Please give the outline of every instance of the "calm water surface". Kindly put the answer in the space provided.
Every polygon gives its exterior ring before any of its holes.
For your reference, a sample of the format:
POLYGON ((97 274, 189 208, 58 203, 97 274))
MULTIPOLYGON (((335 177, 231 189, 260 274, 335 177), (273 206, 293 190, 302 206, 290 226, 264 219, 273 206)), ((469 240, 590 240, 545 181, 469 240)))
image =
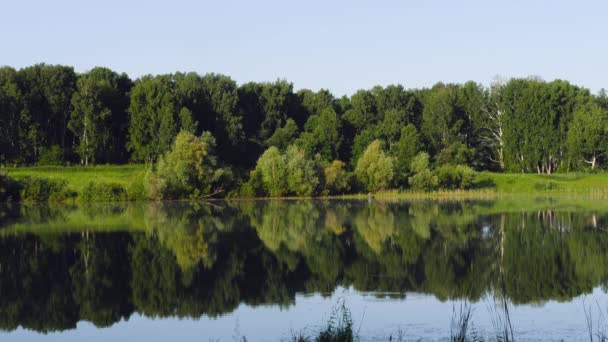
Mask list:
POLYGON ((313 333, 324 327, 335 310, 342 305, 348 308, 363 340, 385 340, 400 335, 409 339, 439 340, 449 338, 451 323, 465 306, 472 308, 472 331, 490 340, 509 318, 516 340, 588 340, 586 312, 591 312, 595 330, 608 328, 608 298, 605 288, 608 272, 608 203, 600 200, 519 198, 481 201, 431 200, 403 201, 313 200, 291 201, 244 201, 201 203, 143 203, 78 205, 17 205, 0 207, 0 339, 14 341, 96 341, 144 339, 148 341, 241 341, 243 336, 249 341, 287 340, 293 330, 313 333))

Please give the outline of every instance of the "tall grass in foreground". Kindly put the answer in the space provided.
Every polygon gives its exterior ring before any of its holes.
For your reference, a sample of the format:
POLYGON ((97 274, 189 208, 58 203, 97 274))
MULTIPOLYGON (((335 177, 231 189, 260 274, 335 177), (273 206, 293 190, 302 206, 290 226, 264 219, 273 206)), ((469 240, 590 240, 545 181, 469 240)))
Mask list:
MULTIPOLYGON (((515 341, 514 334, 509 312, 509 301, 503 296, 499 298, 494 298, 487 302, 487 308, 496 334, 487 339, 478 333, 474 326, 474 317, 475 307, 466 301, 461 302, 458 307, 453 305, 450 326, 449 342, 481 342, 485 341, 510 342, 515 341)), ((333 308, 329 321, 319 332, 307 333, 306 329, 291 332, 287 342, 349 342, 361 340, 359 333, 353 330, 354 324, 350 311, 343 302, 333 308)), ((597 301, 588 305, 583 299, 583 305, 589 340, 593 342, 608 342, 608 307, 604 311, 597 301)), ((392 342, 401 342, 410 340, 400 329, 397 334, 389 336, 385 341, 392 342)), ((237 334, 233 341, 243 342, 248 340, 245 337, 237 334)))
POLYGON ((604 312, 597 301, 588 305, 587 306, 586 300, 583 300, 583 305, 589 338, 591 342, 597 341, 602 342, 608 341, 608 336, 607 327, 606 316, 604 312), (597 308, 597 315, 594 323, 594 308, 597 308))

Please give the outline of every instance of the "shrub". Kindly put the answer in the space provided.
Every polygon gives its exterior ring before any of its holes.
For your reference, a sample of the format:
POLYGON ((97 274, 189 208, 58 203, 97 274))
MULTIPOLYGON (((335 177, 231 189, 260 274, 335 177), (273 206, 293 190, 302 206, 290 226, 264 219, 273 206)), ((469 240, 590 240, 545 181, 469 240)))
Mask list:
POLYGON ((393 169, 394 159, 386 155, 382 148, 382 142, 379 140, 374 140, 365 150, 363 154, 356 163, 355 174, 362 185, 369 191, 376 191, 386 189, 390 184, 394 176, 393 169))
POLYGON ((261 173, 256 169, 255 169, 250 172, 250 176, 248 181, 242 184, 239 191, 241 196, 246 197, 255 197, 264 194, 264 189, 263 191, 264 186, 261 173))
POLYGON ((299 196, 312 196, 318 194, 318 190, 321 183, 320 178, 322 172, 320 167, 318 161, 307 157, 304 151, 298 148, 294 145, 290 145, 285 154, 287 173, 287 184, 290 193, 299 196))
POLYGON ((131 201, 144 200, 148 199, 146 188, 144 183, 144 179, 140 178, 129 183, 126 189, 127 193, 127 198, 131 201))
POLYGON ((85 187, 79 197, 82 201, 89 202, 101 202, 124 201, 128 199, 127 191, 122 185, 114 183, 101 183, 89 182, 85 187))
POLYGON ((438 184, 440 188, 447 189, 466 189, 471 188, 476 177, 476 172, 469 167, 462 165, 445 165, 438 167, 435 171, 438 180, 438 184))
POLYGON ((274 197, 286 195, 288 190, 287 179, 287 167, 284 156, 283 157, 278 149, 273 146, 266 150, 260 157, 257 162, 254 172, 260 175, 265 193, 274 197))
POLYGON ((40 155, 35 165, 42 166, 56 166, 63 165, 63 152, 62 148, 58 145, 54 145, 49 148, 44 147, 40 148, 40 155))
POLYGON ((345 170, 345 163, 339 160, 335 160, 324 169, 325 185, 326 190, 329 194, 333 194, 344 193, 350 190, 351 175, 345 170))
POLYGON ((149 183, 149 195, 153 198, 167 198, 171 199, 189 197, 197 198, 209 194, 212 190, 212 186, 216 184, 218 179, 224 177, 224 172, 217 173, 217 162, 214 154, 215 140, 209 132, 203 132, 200 137, 186 131, 181 131, 177 136, 171 150, 158 161, 156 172, 147 175, 147 183, 149 183))
POLYGON ((437 178, 428 168, 417 173, 413 176, 408 178, 409 183, 412 189, 419 191, 431 191, 437 188, 438 182, 437 178))
POLYGON ((422 152, 417 155, 413 158, 410 169, 415 173, 412 177, 407 178, 411 188, 418 191, 430 191, 436 189, 438 182, 437 176, 432 173, 429 168, 429 156, 426 152, 422 152))
POLYGON ((61 201, 76 197, 77 193, 67 187, 67 180, 59 179, 54 179, 29 176, 20 180, 19 185, 20 188, 19 195, 21 201, 30 202, 57 201, 61 201))

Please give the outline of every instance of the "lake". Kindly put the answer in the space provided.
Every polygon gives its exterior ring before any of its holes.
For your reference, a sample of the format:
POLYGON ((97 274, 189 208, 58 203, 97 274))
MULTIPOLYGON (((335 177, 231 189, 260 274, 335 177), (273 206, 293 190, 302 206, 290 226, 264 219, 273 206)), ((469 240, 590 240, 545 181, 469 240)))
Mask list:
POLYGON ((312 335, 349 315, 361 340, 448 340, 457 330, 463 318, 469 317, 468 335, 493 340, 505 332, 519 340, 589 340, 588 322, 592 322, 592 334, 608 332, 608 297, 605 290, 608 278, 608 201, 572 198, 534 198, 522 197, 483 200, 328 200, 176 202, 73 205, 2 205, 0 209, 0 339, 15 341, 108 341, 131 340, 162 341, 285 341, 300 333, 312 335))

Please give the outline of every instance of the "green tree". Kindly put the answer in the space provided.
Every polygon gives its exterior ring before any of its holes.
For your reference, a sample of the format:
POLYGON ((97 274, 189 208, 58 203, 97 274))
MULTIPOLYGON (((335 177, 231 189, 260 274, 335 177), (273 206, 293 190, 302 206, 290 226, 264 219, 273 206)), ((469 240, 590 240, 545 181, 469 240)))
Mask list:
POLYGON ((0 165, 10 161, 20 161, 23 157, 20 152, 27 149, 23 137, 25 131, 27 131, 27 121, 22 119, 22 94, 18 82, 18 74, 13 68, 7 67, 0 67, 0 165))
POLYGON ((281 150, 285 150, 288 146, 292 144, 297 137, 299 132, 297 125, 293 119, 288 119, 283 127, 277 129, 274 133, 270 138, 266 140, 266 144, 270 146, 276 146, 281 150))
POLYGON ((595 104, 591 103, 581 107, 574 112, 573 121, 569 129, 567 137, 567 142, 569 155, 577 162, 588 164, 593 171, 595 169, 599 158, 605 155, 608 148, 608 109, 603 108, 595 104))
POLYGON ((325 187, 326 191, 330 194, 342 194, 350 190, 350 176, 345 168, 346 164, 339 160, 334 160, 324 169, 325 187))
POLYGON ((411 171, 415 174, 407 179, 412 189, 420 191, 430 191, 435 189, 438 185, 438 179, 432 172, 429 168, 430 164, 429 159, 429 155, 425 152, 421 152, 415 156, 411 163, 411 171))
POLYGON ((299 196, 312 196, 318 194, 319 187, 321 183, 320 177, 321 169, 317 161, 311 158, 308 158, 304 151, 293 145, 290 145, 286 151, 285 156, 287 171, 287 185, 290 193, 299 196))
POLYGON ((36 64, 22 69, 18 71, 19 86, 23 99, 23 109, 20 119, 27 123, 27 131, 22 133, 29 151, 20 151, 27 156, 28 161, 33 161, 38 157, 40 147, 55 145, 60 145, 66 151, 71 141, 67 126, 71 107, 71 99, 76 87, 77 76, 72 67, 57 65, 36 64))
POLYGON ((72 105, 73 109, 67 126, 74 135, 76 152, 81 157, 81 163, 88 165, 89 161, 93 162, 100 161, 120 161, 121 151, 124 147, 124 143, 126 116, 126 93, 128 85, 128 79, 126 75, 120 75, 105 68, 95 68, 89 72, 80 76, 77 82, 77 88, 72 98, 72 105))
POLYGON ((401 128, 400 136, 391 152, 392 156, 395 157, 395 180, 398 185, 405 185, 405 184, 410 173, 410 166, 413 159, 422 148, 419 134, 416 128, 413 124, 409 124, 406 126, 401 128))
POLYGON ((318 115, 311 116, 306 123, 304 131, 298 141, 298 144, 303 147, 306 152, 310 155, 320 154, 324 160, 329 161, 337 158, 339 149, 342 142, 341 127, 341 122, 333 108, 327 108, 318 115))
POLYGON ((267 194, 274 197, 286 195, 288 191, 287 178, 287 166, 284 158, 276 147, 272 146, 265 151, 260 157, 257 162, 255 172, 260 174, 264 189, 267 194))
POLYGON ((374 140, 366 149, 361 157, 358 161, 355 170, 355 175, 367 191, 377 191, 387 189, 394 177, 393 168, 394 159, 386 155, 382 148, 382 142, 379 140, 374 140))
POLYGON ((161 157, 158 163, 156 172, 148 180, 150 196, 154 198, 179 198, 188 195, 195 198, 205 195, 209 195, 212 190, 212 186, 218 177, 217 170, 217 161, 214 154, 215 140, 209 133, 205 132, 200 136, 196 136, 189 132, 182 131, 177 136, 171 150, 161 157))
POLYGON ((130 116, 129 127, 129 141, 128 146, 134 160, 152 162, 168 151, 181 126, 178 116, 178 107, 173 88, 174 84, 171 75, 145 76, 137 80, 131 93, 129 109, 130 116))

